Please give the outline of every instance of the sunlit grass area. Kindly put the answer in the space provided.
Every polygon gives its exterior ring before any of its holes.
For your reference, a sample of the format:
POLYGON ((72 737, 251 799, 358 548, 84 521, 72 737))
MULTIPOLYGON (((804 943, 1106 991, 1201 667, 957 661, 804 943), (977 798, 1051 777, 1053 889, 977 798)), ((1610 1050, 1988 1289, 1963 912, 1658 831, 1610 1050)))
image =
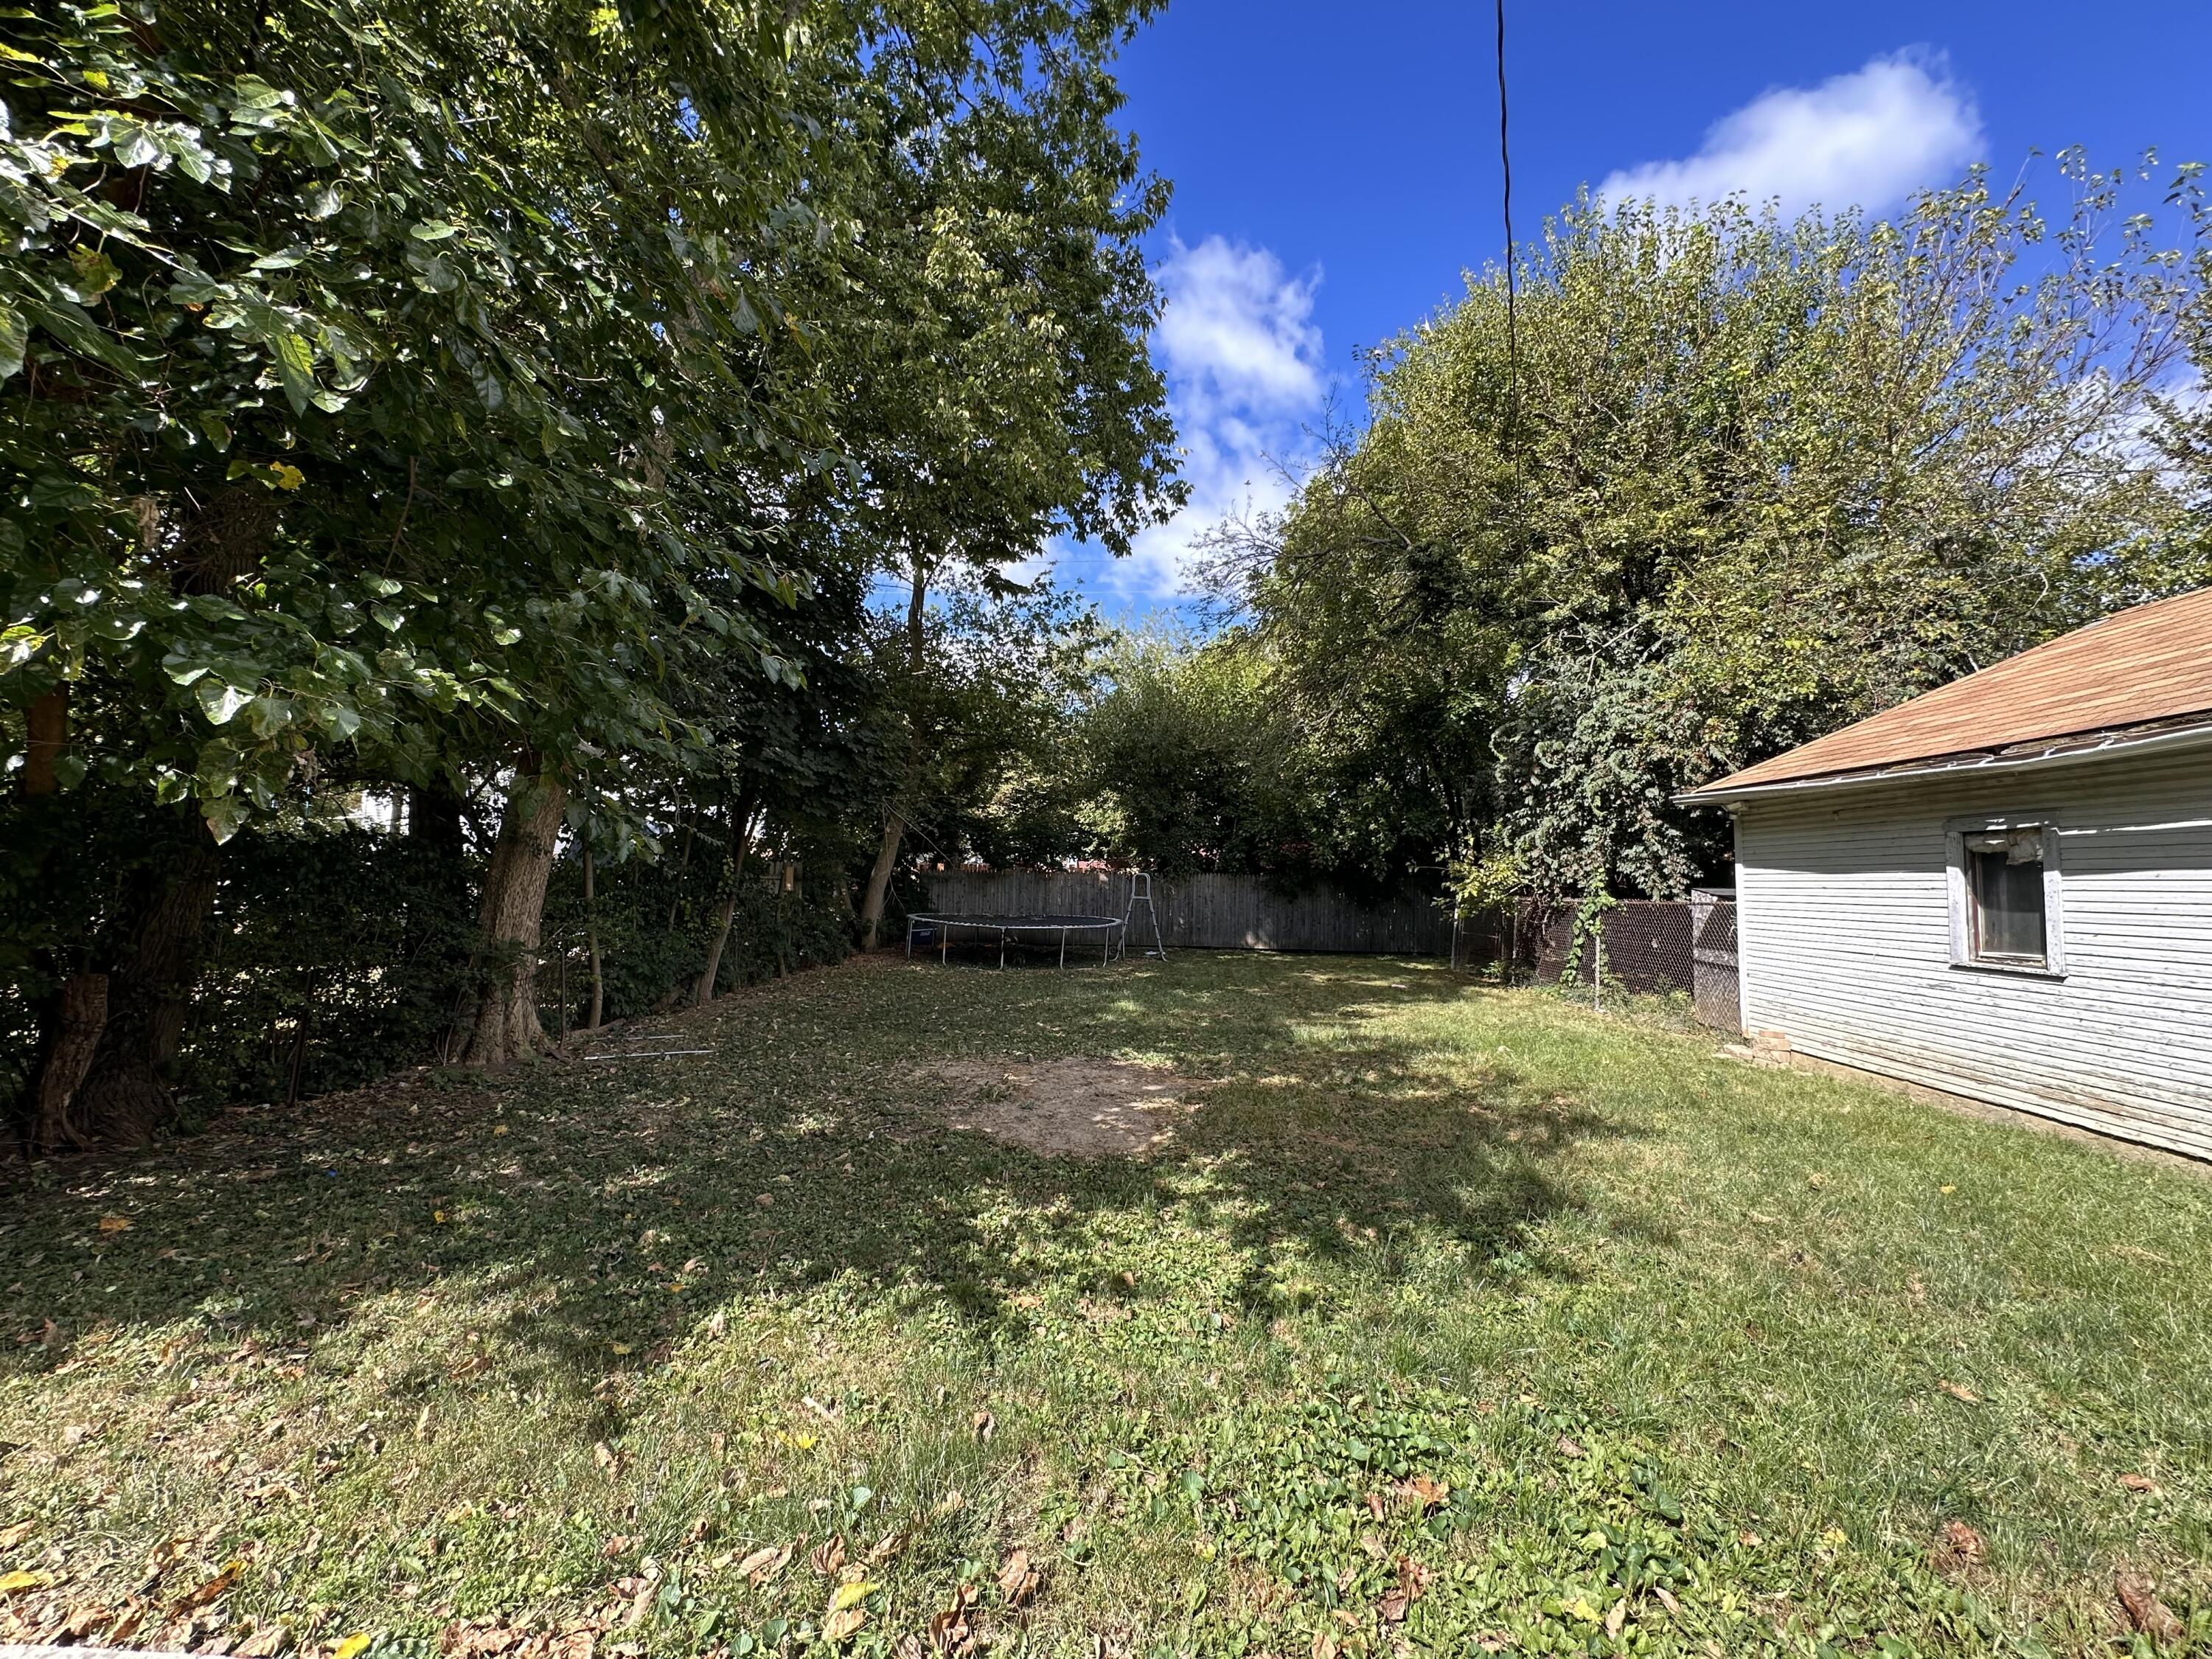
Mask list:
POLYGON ((2212 1188, 2197 1171, 1931 1108, 1863 1085, 1738 1066, 1706 1035, 1458 979, 1430 963, 1219 955, 1066 975, 865 963, 744 993, 673 1027, 708 1054, 534 1066, 495 1078, 423 1073, 284 1119, 241 1111, 203 1136, 136 1159, 46 1166, 1 1196, 0 1638, 416 1652, 1273 1653, 2075 1653, 2135 1643, 2115 1575, 2141 1575, 2179 1626, 2212 1643, 2212 1188), (951 1127, 939 1062, 1069 1055, 1173 1066, 1194 1108, 1149 1158, 1048 1158, 951 1127))

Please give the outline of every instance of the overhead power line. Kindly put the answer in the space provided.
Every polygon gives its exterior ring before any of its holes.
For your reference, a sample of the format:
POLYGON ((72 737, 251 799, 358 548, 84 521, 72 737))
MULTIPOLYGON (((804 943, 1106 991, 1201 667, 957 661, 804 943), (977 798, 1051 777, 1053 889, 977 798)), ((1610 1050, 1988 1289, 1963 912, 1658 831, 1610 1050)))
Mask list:
POLYGON ((1499 119, 1498 128, 1503 186, 1503 210, 1505 247, 1509 365, 1514 387, 1517 390, 1517 298, 1514 235, 1512 226, 1512 187, 1509 137, 1504 0, 1496 0, 1496 49, 1499 119))

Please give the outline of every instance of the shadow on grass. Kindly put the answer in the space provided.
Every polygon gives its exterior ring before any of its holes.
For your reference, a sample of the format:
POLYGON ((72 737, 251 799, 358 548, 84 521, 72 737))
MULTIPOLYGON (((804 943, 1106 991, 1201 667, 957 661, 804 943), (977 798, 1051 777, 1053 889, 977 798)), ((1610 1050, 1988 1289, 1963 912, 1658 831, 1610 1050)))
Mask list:
MULTIPOLYGON (((501 1382, 565 1385, 653 1364, 732 1297, 846 1280, 911 1307, 940 1297, 990 1336, 1019 1299, 1073 1281, 1096 1289, 1104 1267, 1008 1247, 1009 1216, 1082 1249, 1096 1228, 1172 1216, 1241 1264, 1221 1297, 1259 1316, 1296 1304, 1298 1265, 1352 1261, 1387 1277, 1409 1259, 1391 1243, 1410 1227, 1456 1247, 1474 1270, 1568 1271, 1529 1257, 1531 1231, 1578 1201, 1559 1165, 1578 1144, 1625 1132, 1590 1106, 1473 1051, 1450 1060, 1366 1015, 1495 995, 1437 971, 1383 962, 1221 957, 1119 974, 992 975, 866 963, 758 989, 678 1024, 717 1048, 705 1059, 538 1066, 489 1079, 421 1073, 277 1119, 234 1112, 205 1136, 134 1158, 47 1165, 0 1194, 1 1368, 19 1374, 61 1365, 91 1331, 201 1319, 225 1339, 310 1351, 343 1341, 361 1309, 447 1283, 506 1298, 514 1355, 501 1382), (958 1056, 1036 1058, 1123 1051, 1167 1059, 1198 1081, 1202 1107, 1165 1153, 1145 1160, 1044 1158, 943 1126, 947 1088, 927 1077, 931 1061, 958 1056)), ((423 1382, 451 1372, 426 1354, 423 1382)))

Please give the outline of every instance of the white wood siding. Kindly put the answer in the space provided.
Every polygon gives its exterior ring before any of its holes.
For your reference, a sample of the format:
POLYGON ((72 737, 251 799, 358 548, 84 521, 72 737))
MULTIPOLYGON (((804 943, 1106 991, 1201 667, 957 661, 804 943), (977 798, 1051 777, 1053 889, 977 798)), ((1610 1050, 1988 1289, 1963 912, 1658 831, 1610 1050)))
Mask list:
POLYGON ((1778 1030, 1807 1054, 2204 1158, 2212 1158, 2212 757, 2116 758, 2021 775, 1838 789, 1744 805, 1738 815, 1739 921, 1747 1030, 1778 1030), (1944 821, 1968 813, 2048 811, 2060 827, 2065 977, 2042 979, 1952 965, 1944 821))

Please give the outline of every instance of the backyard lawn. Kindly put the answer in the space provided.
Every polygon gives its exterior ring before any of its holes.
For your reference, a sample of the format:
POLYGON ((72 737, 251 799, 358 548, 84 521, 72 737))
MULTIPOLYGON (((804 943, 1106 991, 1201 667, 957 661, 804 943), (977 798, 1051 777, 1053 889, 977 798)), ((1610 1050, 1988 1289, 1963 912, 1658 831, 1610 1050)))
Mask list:
POLYGON ((652 1030, 711 1053, 410 1077, 289 1116, 242 1111, 150 1156, 13 1170, 0 1218, 0 1639, 398 1653, 2078 1653, 2212 1647, 2212 1185, 2196 1171, 1921 1105, 1865 1085, 1741 1066, 1657 1010, 1602 1018, 1545 992, 1499 992, 1410 961, 1191 955, 1068 975, 867 963, 776 982, 652 1030))

